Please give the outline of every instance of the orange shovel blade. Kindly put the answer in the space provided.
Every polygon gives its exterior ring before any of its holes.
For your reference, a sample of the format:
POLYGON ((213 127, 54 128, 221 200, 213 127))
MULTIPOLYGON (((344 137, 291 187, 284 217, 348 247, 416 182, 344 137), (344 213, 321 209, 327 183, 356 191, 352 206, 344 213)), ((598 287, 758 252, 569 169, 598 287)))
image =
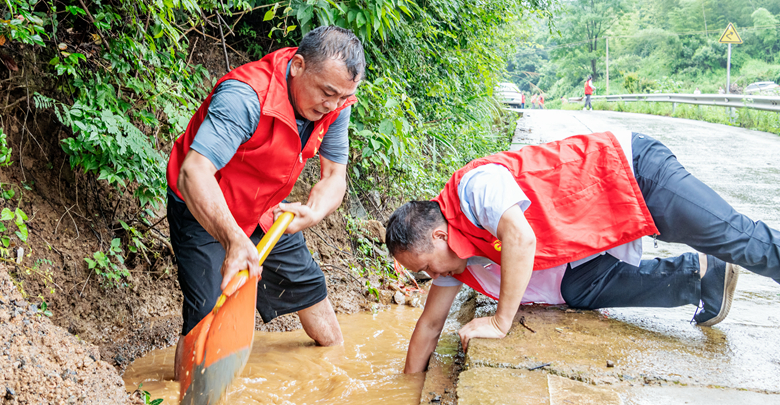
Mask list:
MULTIPOLYGON (((180 383, 180 397, 182 405, 215 405, 221 400, 230 384, 238 376, 248 360, 253 341, 257 287, 257 279, 249 278, 240 288, 234 289, 241 277, 246 278, 249 272, 244 271, 236 275, 225 290, 225 295, 220 296, 213 311, 197 324, 184 338, 182 356, 179 373, 180 383)), ((294 217, 293 213, 283 213, 257 245, 261 265, 294 217)))
POLYGON ((231 383, 240 373, 248 359, 253 340, 257 283, 257 279, 251 279, 227 299, 216 314, 210 313, 184 338, 185 351, 182 357, 181 392, 180 391, 181 404, 217 404, 231 383))

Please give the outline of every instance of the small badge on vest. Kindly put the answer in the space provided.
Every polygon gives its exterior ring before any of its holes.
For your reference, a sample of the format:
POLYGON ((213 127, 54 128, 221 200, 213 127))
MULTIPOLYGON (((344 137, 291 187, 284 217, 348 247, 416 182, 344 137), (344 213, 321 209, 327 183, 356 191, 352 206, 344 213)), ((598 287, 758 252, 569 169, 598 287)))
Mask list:
POLYGON ((502 247, 501 242, 500 240, 495 240, 492 244, 495 250, 500 252, 502 247))

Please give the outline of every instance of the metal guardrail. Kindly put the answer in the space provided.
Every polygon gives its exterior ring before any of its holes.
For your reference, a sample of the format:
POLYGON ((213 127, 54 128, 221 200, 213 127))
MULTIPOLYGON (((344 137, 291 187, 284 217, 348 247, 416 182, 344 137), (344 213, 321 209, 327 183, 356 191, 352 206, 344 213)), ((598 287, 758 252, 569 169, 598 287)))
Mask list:
MULTIPOLYGON (((628 94, 626 95, 592 96, 591 101, 604 100, 611 102, 621 101, 628 102, 642 101, 653 102, 663 102, 700 105, 740 108, 745 108, 768 111, 780 112, 780 97, 774 96, 737 95, 733 94, 628 94)), ((569 102, 580 102, 585 99, 578 97, 576 98, 569 98, 569 102)))

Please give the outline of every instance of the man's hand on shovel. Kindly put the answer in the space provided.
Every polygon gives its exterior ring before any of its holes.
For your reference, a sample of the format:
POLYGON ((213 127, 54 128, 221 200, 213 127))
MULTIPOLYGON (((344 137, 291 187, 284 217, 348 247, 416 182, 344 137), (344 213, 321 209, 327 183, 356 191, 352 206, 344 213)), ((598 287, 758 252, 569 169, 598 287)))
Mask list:
POLYGON ((311 207, 307 205, 303 205, 299 202, 294 202, 292 203, 280 203, 277 208, 274 209, 274 220, 278 219, 281 214, 288 212, 295 214, 295 218, 286 229, 285 233, 289 234, 293 234, 308 228, 318 223, 323 218, 317 218, 317 215, 311 207))
MULTIPOLYGON (((242 234, 229 242, 226 248, 226 255, 220 271, 223 277, 220 289, 224 291, 230 282, 240 270, 249 270, 249 278, 253 278, 257 280, 261 279, 262 268, 259 264, 259 256, 256 247, 249 238, 242 234)), ((244 278, 236 288, 240 288, 246 281, 244 278)))

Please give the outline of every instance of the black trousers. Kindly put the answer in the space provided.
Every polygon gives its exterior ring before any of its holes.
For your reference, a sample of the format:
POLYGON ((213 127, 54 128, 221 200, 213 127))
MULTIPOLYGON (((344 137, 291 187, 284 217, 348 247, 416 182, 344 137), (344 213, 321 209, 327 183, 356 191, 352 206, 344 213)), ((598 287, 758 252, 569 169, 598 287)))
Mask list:
MULTIPOLYGON (((634 133, 632 139, 634 174, 653 219, 660 233, 658 239, 666 242, 683 243, 698 251, 741 266, 757 274, 769 277, 780 283, 780 232, 769 227, 761 221, 754 221, 734 209, 713 190, 688 172, 664 144, 648 136, 634 133)), ((698 254, 687 253, 675 258, 644 260, 636 267, 605 254, 573 269, 568 268, 562 280, 561 291, 566 302, 573 307, 592 309, 608 307, 673 307, 688 304, 698 305, 700 298, 700 283, 698 254)))
MULTIPOLYGON (((171 190, 169 192, 167 209, 171 235, 171 241, 178 264, 178 279, 183 295, 182 314, 183 318, 182 335, 185 335, 212 310, 221 292, 222 277, 220 269, 226 253, 222 245, 209 234, 196 220, 183 201, 177 199, 171 190)), ((283 234, 264 262, 262 274, 262 278, 258 283, 256 307, 264 322, 269 322, 278 316, 306 309, 324 300, 327 296, 327 287, 324 275, 307 248, 302 232, 292 234, 283 234)), ((256 245, 264 235, 263 229, 258 226, 249 238, 256 245)))

